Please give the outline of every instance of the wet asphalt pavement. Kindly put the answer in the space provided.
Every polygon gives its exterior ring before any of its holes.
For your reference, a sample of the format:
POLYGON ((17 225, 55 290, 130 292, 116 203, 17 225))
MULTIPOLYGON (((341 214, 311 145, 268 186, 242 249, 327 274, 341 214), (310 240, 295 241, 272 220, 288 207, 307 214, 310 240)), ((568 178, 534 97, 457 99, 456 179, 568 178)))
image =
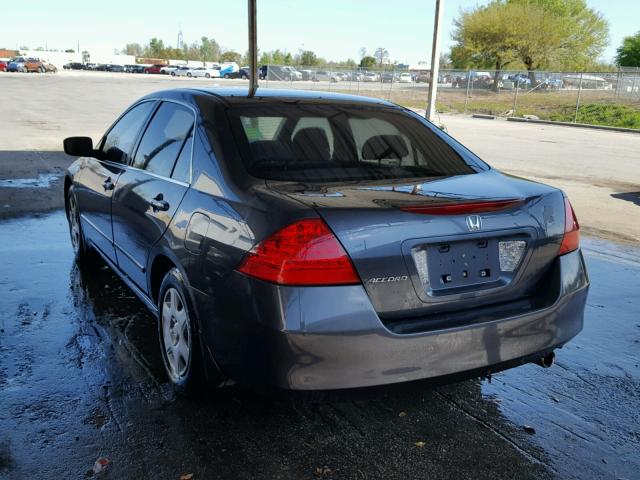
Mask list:
POLYGON ((106 267, 85 272, 74 264, 63 212, 1 221, 0 227, 0 478, 90 478, 90 469, 100 456, 111 462, 96 478, 176 478, 192 472, 195 478, 336 478, 366 479, 391 478, 516 479, 571 478, 640 479, 640 250, 596 240, 583 241, 592 283, 583 333, 557 353, 557 364, 549 370, 530 365, 494 375, 492 381, 471 380, 437 387, 422 382, 371 390, 328 395, 318 399, 289 394, 268 395, 233 386, 199 401, 176 397, 163 374, 154 321, 137 299, 106 267))

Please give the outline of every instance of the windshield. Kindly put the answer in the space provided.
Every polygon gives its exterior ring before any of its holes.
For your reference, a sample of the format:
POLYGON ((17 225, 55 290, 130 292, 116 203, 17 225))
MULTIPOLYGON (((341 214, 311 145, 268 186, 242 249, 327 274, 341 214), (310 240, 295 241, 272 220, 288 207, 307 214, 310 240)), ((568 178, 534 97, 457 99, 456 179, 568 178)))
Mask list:
POLYGON ((255 106, 240 106, 229 108, 228 113, 246 168, 251 175, 261 178, 275 180, 313 182, 374 180, 449 176, 475 173, 474 169, 447 143, 417 119, 392 108, 307 104, 266 104, 255 106))

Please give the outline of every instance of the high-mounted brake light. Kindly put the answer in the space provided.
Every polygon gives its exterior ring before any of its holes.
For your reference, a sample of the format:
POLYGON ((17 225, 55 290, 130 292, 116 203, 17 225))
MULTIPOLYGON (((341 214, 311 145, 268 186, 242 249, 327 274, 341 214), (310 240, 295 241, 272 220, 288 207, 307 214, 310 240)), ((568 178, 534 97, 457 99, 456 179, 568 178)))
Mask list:
POLYGON ((321 219, 303 219, 283 228, 258 244, 244 258, 237 270, 252 277, 282 285, 345 285, 361 283, 350 259, 333 233, 321 219))
POLYGON ((434 205, 420 205, 401 207, 400 209, 407 212, 434 215, 457 215, 497 211, 506 209, 514 206, 523 203, 524 199, 508 199, 504 200, 471 201, 457 202, 450 202, 434 205))
POLYGON ((563 239, 559 250, 558 255, 569 253, 579 248, 579 224, 569 199, 565 197, 564 199, 565 209, 565 226, 563 239))

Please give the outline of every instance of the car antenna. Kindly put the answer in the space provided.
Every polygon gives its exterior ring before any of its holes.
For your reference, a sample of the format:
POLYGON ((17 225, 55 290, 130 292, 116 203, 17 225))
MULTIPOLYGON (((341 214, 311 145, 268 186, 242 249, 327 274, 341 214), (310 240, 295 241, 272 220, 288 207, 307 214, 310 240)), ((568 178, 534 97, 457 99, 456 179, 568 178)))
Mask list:
POLYGON ((249 51, 249 84, 248 97, 250 98, 254 97, 258 85, 257 62, 257 23, 256 0, 248 0, 248 19, 249 51))

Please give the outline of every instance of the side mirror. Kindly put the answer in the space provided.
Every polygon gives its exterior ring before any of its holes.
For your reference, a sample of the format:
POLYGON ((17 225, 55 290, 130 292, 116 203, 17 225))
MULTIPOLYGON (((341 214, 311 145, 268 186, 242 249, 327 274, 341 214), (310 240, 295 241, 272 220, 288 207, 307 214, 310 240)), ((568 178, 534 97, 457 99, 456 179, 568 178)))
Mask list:
POLYGON ((65 153, 72 156, 86 156, 90 157, 95 155, 93 148, 92 138, 88 137, 69 137, 63 140, 63 144, 65 153))

